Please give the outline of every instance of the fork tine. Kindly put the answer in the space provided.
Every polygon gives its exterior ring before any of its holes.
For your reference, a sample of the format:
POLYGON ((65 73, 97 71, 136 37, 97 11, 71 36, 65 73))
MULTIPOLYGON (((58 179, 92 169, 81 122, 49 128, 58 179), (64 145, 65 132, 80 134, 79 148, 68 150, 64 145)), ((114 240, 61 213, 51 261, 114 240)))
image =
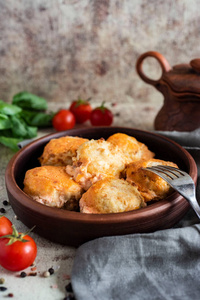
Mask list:
POLYGON ((176 172, 176 169, 175 172, 173 168, 173 170, 169 168, 165 167, 167 166, 158 165, 158 166, 153 167, 153 169, 157 170, 167 175, 168 176, 170 177, 168 178, 174 179, 178 178, 180 174, 176 172))
POLYGON ((161 166, 155 166, 148 168, 149 167, 145 168, 150 171, 152 171, 161 177, 162 177, 161 174, 166 178, 167 175, 167 178, 172 180, 177 178, 179 177, 175 174, 174 174, 170 171, 167 170, 169 169, 164 168, 161 166))
POLYGON ((165 180, 168 184, 188 201, 196 213, 200 220, 200 207, 198 202, 196 198, 195 185, 195 184, 191 176, 187 173, 179 169, 169 166, 158 165, 156 166, 155 166, 143 168, 144 170, 148 170, 156 174, 165 180))
POLYGON ((168 170, 172 172, 172 173, 178 175, 176 176, 180 176, 177 174, 181 174, 179 175, 184 176, 188 174, 183 171, 177 168, 171 166, 167 166, 159 165, 159 167, 164 169, 165 171, 167 169, 168 170))
POLYGON ((152 168, 162 172, 166 174, 172 179, 174 179, 179 178, 183 176, 187 176, 187 172, 186 174, 185 172, 180 170, 177 168, 169 166, 158 165, 156 166, 150 167, 152 168))
POLYGON ((162 170, 158 169, 155 167, 147 167, 143 169, 148 170, 154 173, 163 179, 171 185, 171 183, 173 179, 173 177, 167 174, 162 170))

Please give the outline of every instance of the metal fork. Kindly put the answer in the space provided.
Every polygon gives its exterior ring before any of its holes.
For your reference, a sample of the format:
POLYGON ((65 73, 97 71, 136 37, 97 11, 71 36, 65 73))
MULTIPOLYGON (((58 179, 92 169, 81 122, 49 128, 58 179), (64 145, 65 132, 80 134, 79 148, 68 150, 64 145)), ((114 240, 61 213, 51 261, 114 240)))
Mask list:
POLYGON ((166 181, 169 185, 186 199, 190 204, 196 213, 199 218, 200 218, 200 207, 197 201, 196 196, 195 185, 193 180, 190 176, 190 175, 183 171, 174 167, 169 166, 157 165, 158 166, 147 167, 143 169, 145 169, 152 172, 156 174, 166 181))

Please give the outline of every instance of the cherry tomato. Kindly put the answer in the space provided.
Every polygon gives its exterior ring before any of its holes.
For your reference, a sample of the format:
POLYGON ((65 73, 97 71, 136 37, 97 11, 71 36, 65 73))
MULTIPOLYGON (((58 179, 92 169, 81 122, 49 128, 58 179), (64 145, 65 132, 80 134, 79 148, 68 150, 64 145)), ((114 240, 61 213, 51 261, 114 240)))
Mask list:
POLYGON ((90 120, 92 125, 95 126, 110 126, 112 124, 113 120, 113 115, 111 111, 107 108, 104 106, 104 102, 103 102, 100 107, 95 108, 91 113, 90 120))
POLYGON ((68 110, 62 109, 64 110, 61 110, 53 117, 52 122, 53 127, 58 131, 62 131, 66 130, 71 129, 75 126, 75 118, 73 114, 68 110))
POLYGON ((79 99, 80 100, 73 101, 70 107, 70 110, 74 115, 77 123, 83 123, 88 120, 90 119, 90 115, 92 110, 92 108, 88 101, 89 100, 85 100, 79 99))
POLYGON ((12 229, 12 223, 9 219, 4 216, 0 216, 0 236, 2 236, 6 235, 11 234, 13 230, 12 229))
POLYGON ((0 240, 0 265, 6 269, 12 271, 20 271, 30 266, 34 261, 36 257, 37 253, 37 247, 35 242, 28 234, 18 233, 16 229, 13 224, 13 231, 11 235, 6 235, 1 237, 0 240))

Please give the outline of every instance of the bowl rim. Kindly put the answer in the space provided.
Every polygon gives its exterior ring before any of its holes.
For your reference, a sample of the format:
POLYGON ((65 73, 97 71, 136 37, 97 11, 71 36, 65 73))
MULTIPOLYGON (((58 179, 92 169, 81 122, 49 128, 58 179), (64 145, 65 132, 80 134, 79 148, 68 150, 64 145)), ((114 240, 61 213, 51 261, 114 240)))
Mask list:
MULTIPOLYGON (((40 214, 49 218, 55 219, 66 220, 73 222, 88 223, 105 223, 110 224, 122 222, 130 222, 133 218, 138 219, 146 217, 146 223, 152 222, 152 216, 158 211, 162 212, 171 207, 172 203, 177 203, 182 201, 183 199, 187 202, 182 196, 175 192, 166 198, 141 209, 130 211, 117 213, 101 214, 83 214, 79 212, 69 211, 62 209, 50 207, 44 205, 35 201, 29 196, 23 192, 23 191, 18 185, 15 179, 14 173, 16 164, 23 154, 33 147, 37 147, 43 140, 44 144, 53 138, 58 138, 62 136, 73 134, 78 131, 77 136, 91 128, 78 128, 60 132, 51 133, 34 140, 22 148, 12 157, 7 166, 5 174, 5 180, 7 191, 10 191, 15 199, 27 209, 31 210, 34 213, 40 214)), ((92 127, 96 130, 99 130, 111 128, 115 130, 131 130, 135 132, 149 134, 160 138, 173 144, 180 149, 188 160, 189 173, 195 182, 197 181, 197 168, 196 163, 191 154, 180 145, 167 137, 154 132, 126 127, 117 127, 119 126, 109 127, 104 126, 100 127, 92 127)))

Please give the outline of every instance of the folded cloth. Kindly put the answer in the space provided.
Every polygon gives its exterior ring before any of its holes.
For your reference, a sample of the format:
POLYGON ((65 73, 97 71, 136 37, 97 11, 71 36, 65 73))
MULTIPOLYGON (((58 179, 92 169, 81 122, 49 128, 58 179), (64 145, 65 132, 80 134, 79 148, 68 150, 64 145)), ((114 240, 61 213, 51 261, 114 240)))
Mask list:
POLYGON ((33 141, 35 140, 33 139, 28 139, 24 140, 20 142, 17 144, 19 148, 20 149, 27 145, 33 141))
MULTIPOLYGON (((189 299, 200 300, 200 225, 199 220, 191 208, 184 218, 173 229, 161 230, 153 233, 139 234, 133 234, 122 236, 116 236, 100 238, 86 243, 78 248, 76 254, 72 270, 71 281, 76 300, 100 300, 116 300, 121 299, 126 300, 133 299, 146 300, 181 299, 185 300, 189 299)), ((198 172, 200 175, 200 129, 193 132, 156 132, 166 136, 184 146, 193 156, 196 161, 198 168, 198 172)), ((200 182, 198 177, 197 190, 197 199, 200 199, 200 182)))

